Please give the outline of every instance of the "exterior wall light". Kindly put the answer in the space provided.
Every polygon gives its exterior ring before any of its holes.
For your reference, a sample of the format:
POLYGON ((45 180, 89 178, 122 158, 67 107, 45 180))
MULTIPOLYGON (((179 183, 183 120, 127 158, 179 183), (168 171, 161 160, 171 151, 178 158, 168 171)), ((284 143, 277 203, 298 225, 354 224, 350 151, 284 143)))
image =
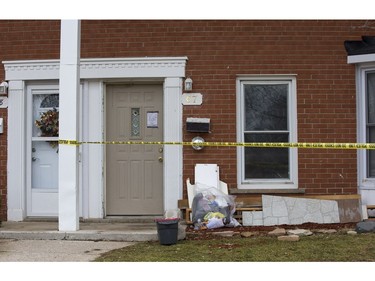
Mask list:
POLYGON ((0 85, 0 95, 5 96, 7 95, 8 85, 8 83, 4 81, 4 83, 3 81, 0 85))
POLYGON ((190 91, 192 90, 192 86, 193 82, 191 78, 189 76, 187 79, 186 77, 184 84, 185 82, 185 91, 190 91))

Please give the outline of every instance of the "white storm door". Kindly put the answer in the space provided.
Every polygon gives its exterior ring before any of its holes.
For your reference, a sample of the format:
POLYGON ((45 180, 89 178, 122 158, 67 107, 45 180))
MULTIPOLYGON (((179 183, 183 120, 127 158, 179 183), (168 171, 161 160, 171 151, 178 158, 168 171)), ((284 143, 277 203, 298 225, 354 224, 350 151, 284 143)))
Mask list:
POLYGON ((58 86, 30 86, 27 91, 28 99, 27 132, 28 130, 27 155, 27 216, 31 217, 36 216, 58 216, 58 135, 59 97, 58 86))

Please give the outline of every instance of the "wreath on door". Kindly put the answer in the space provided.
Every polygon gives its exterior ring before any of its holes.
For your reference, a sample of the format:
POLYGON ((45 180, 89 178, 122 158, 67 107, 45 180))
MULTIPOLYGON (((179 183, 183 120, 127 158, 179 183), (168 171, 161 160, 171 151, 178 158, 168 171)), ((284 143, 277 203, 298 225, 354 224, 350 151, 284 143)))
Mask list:
MULTIPOLYGON (((54 109, 46 111, 41 114, 40 119, 35 121, 35 125, 40 129, 42 138, 43 137, 58 137, 59 135, 59 112, 55 107, 54 109)), ((49 143, 53 148, 57 146, 59 142, 55 141, 49 141, 49 143)))

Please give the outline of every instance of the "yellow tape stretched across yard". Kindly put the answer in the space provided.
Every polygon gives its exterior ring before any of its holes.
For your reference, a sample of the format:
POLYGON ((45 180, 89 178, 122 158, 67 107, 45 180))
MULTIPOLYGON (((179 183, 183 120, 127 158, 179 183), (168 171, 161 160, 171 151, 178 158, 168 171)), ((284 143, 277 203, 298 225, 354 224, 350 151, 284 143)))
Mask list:
POLYGON ((333 149, 369 149, 367 150, 375 149, 375 143, 274 143, 252 142, 204 142, 200 143, 186 142, 156 142, 134 141, 86 141, 64 140, 59 140, 59 144, 68 145, 73 145, 78 146, 84 144, 90 144, 113 145, 179 145, 188 146, 197 145, 201 146, 222 147, 252 147, 275 148, 310 148, 333 149))

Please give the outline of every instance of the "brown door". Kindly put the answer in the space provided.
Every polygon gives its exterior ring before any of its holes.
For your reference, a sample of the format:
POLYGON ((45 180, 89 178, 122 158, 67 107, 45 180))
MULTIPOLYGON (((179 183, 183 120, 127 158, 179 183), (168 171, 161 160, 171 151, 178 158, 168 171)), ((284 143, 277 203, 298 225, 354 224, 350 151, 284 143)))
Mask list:
MULTIPOLYGON (((159 215, 163 213, 163 147, 159 145, 124 145, 115 144, 106 146, 106 215, 159 215)), ((163 85, 108 85, 106 95, 106 141, 143 141, 148 142, 163 141, 163 85)))

